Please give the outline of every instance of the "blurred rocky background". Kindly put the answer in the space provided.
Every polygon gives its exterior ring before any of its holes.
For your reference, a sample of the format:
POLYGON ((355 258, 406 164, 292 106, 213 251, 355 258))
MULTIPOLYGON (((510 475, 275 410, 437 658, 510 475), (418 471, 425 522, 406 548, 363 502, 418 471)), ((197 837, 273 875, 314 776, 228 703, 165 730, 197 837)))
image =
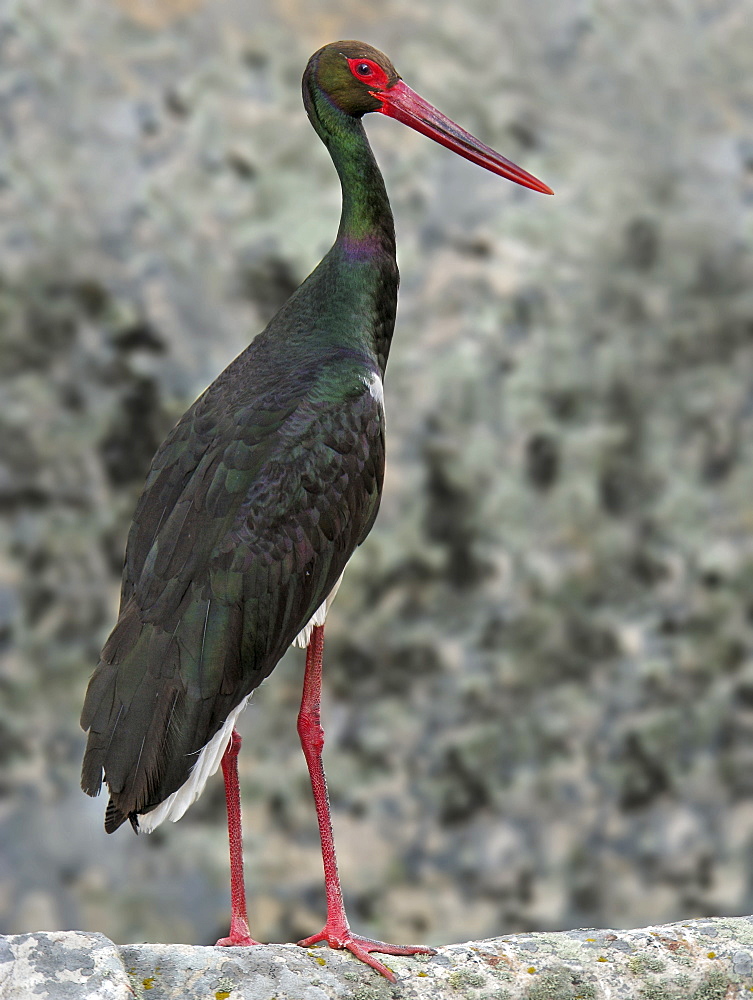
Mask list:
MULTIPOLYGON (((367 123, 395 209, 403 287, 387 387, 389 458, 382 517, 351 565, 329 621, 326 666, 326 757, 342 871, 354 925, 390 939, 447 942, 525 929, 633 925, 753 910, 753 20, 749 0, 558 0, 382 0, 0 0, 0 878, 0 933, 76 927, 131 940, 210 943, 226 931, 229 908, 222 783, 219 774, 184 820, 144 837, 102 832, 104 800, 88 800, 77 788, 83 738, 77 719, 87 679, 115 616, 125 534, 151 455, 174 419, 261 327, 327 249, 337 229, 339 190, 331 164, 301 110, 299 79, 310 52, 336 37, 361 37, 386 50, 411 85, 451 116, 555 187, 548 199, 504 183, 386 119, 367 123)), ((319 929, 324 903, 314 812, 295 729, 303 655, 293 651, 254 698, 242 724, 247 868, 254 936, 287 941, 319 929)))

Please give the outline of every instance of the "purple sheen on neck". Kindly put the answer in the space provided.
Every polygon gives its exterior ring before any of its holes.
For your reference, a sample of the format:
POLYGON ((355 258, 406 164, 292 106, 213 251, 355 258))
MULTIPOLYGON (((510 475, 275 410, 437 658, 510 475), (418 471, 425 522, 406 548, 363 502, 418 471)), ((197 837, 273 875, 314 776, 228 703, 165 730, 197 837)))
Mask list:
POLYGON ((348 260, 356 260, 374 257, 385 252, 384 239, 383 234, 376 232, 371 232, 359 237, 351 234, 342 234, 338 236, 338 243, 348 260))

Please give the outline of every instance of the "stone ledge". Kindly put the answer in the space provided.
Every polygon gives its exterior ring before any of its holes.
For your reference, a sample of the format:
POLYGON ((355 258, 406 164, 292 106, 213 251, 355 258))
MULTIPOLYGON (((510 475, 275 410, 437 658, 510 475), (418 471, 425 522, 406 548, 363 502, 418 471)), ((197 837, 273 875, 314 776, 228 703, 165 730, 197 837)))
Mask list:
POLYGON ((753 997, 753 917, 704 919, 631 930, 592 930, 514 935, 442 947, 434 957, 387 958, 399 979, 394 986, 348 955, 326 949, 301 949, 293 945, 273 945, 242 949, 144 944, 117 946, 101 934, 78 932, 42 932, 0 937, 0 999, 5 1000, 240 1000, 325 1000, 332 998, 371 1000, 450 998, 457 1000, 695 1000, 741 1000, 753 997))

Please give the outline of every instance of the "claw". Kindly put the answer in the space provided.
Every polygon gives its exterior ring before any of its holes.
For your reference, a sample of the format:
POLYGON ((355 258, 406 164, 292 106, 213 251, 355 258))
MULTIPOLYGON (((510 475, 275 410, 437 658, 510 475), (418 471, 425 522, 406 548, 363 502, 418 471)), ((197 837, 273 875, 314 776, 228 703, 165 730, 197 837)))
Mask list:
POLYGON ((259 945, 260 943, 248 935, 235 938, 231 936, 225 937, 217 940, 214 946, 225 947, 233 947, 259 945))
POLYGON ((372 956, 372 952, 394 955, 436 954, 435 950, 427 947, 409 945, 405 946, 391 944, 354 934, 348 930, 343 933, 331 932, 326 926, 322 931, 298 942, 300 947, 309 947, 318 943, 325 942, 334 949, 348 950, 357 958, 374 969, 390 981, 396 983, 396 976, 389 967, 372 956))
POLYGON ((216 942, 216 946, 225 947, 247 946, 258 945, 261 943, 251 937, 247 922, 241 918, 234 916, 231 919, 230 932, 228 936, 220 939, 216 942))

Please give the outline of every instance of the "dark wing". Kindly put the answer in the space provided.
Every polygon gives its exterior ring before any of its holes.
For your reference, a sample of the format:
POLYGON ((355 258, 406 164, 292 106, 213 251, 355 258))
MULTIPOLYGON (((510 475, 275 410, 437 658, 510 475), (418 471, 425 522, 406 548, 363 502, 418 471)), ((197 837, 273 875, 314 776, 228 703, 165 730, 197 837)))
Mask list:
POLYGON ((352 552, 370 530, 378 506, 384 458, 382 409, 360 380, 351 398, 335 402, 304 400, 294 407, 255 404, 218 422, 199 401, 175 429, 156 456, 129 537, 120 615, 89 685, 81 725, 90 732, 82 770, 82 786, 88 794, 98 794, 103 776, 112 795, 105 824, 108 831, 156 806, 186 781, 197 755, 234 709, 267 675, 334 586, 352 552))

